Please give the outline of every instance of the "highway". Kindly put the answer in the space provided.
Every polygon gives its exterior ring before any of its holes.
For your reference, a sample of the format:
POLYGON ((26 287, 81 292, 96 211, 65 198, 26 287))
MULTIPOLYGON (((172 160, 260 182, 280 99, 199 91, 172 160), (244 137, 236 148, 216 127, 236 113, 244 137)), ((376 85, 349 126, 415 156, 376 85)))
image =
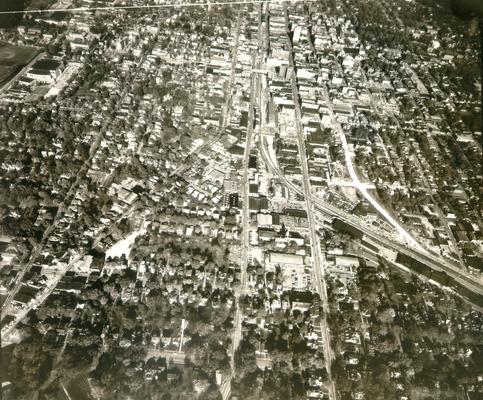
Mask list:
MULTIPOLYGON (((446 218, 443 213, 432 193, 430 183, 427 178, 419 158, 415 151, 412 155, 421 176, 430 196, 435 210, 451 242, 453 250, 457 256, 461 267, 466 268, 461 251, 446 218)), ((384 110, 381 110, 371 91, 370 91, 366 74, 363 68, 359 66, 359 70, 363 79, 365 85, 369 94, 370 102, 371 106, 378 114, 382 114, 384 110)), ((403 134, 403 130, 397 117, 391 112, 390 113, 400 133, 403 134)), ((381 137, 379 136, 388 160, 392 159, 390 158, 385 145, 381 137)), ((414 104, 415 103, 414 96, 409 92, 411 98, 414 104)), ((406 66, 414 73, 414 72, 407 64, 403 63, 406 66)), ((410 143, 411 146, 414 150, 414 143, 410 143)))
MULTIPOLYGON (((360 191, 366 198, 396 229, 400 236, 406 240, 406 243, 402 243, 375 232, 373 227, 368 227, 358 218, 341 210, 336 207, 313 195, 313 200, 317 209, 327 214, 337 217, 352 226, 358 229, 383 247, 407 255, 437 271, 443 271, 460 283, 468 289, 479 295, 483 295, 483 284, 482 280, 468 274, 453 264, 454 260, 448 260, 435 253, 422 248, 388 212, 369 194, 364 186, 360 186, 360 191)), ((339 123, 335 119, 335 127, 339 133, 342 145, 344 149, 347 167, 353 181, 360 182, 355 171, 345 135, 339 123)), ((280 177, 285 185, 299 194, 303 195, 303 191, 298 187, 290 182, 284 177, 282 172, 276 167, 276 163, 272 163, 272 167, 276 169, 275 173, 280 177)), ((328 107, 331 111, 333 121, 335 117, 331 108, 331 103, 326 88, 323 89, 328 107)), ((265 152, 265 155, 269 154, 269 152, 265 152)))
POLYGON ((295 66, 292 43, 289 36, 289 20, 286 5, 284 5, 284 10, 287 33, 287 41, 289 52, 289 64, 293 70, 291 78, 291 82, 293 101, 295 108, 295 118, 297 134, 298 149, 303 179, 303 193, 305 200, 309 228, 313 266, 313 283, 321 300, 323 312, 320 318, 320 329, 323 346, 325 366, 328 376, 327 388, 329 397, 329 400, 337 400, 335 385, 331 373, 331 367, 334 357, 331 346, 330 331, 327 322, 327 316, 329 313, 329 308, 326 283, 325 279, 326 273, 324 265, 325 259, 321 251, 319 239, 317 235, 316 223, 314 215, 314 204, 308 169, 307 152, 305 146, 305 141, 304 132, 302 124, 302 115, 300 107, 299 95, 295 71, 295 66))
MULTIPOLYGON (((422 252, 427 252, 396 219, 368 192, 368 185, 360 181, 352 160, 352 153, 350 150, 345 133, 341 125, 335 116, 329 94, 326 86, 321 84, 321 89, 324 101, 327 106, 333 127, 337 133, 343 150, 346 168, 352 181, 352 186, 356 188, 368 202, 370 204, 392 225, 400 236, 410 245, 422 252)), ((313 53, 317 54, 312 38, 308 37, 313 53)), ((309 18, 306 18, 307 25, 310 26, 309 18)), ((369 92, 371 99, 371 103, 373 103, 372 93, 369 92)), ((320 67, 317 65, 317 68, 320 72, 320 67)))
MULTIPOLYGON (((325 85, 321 86, 324 101, 327 106, 333 127, 337 133, 344 153, 344 157, 347 170, 352 181, 352 185, 357 188, 364 198, 395 228, 399 235, 411 245, 417 248, 422 252, 426 251, 411 235, 367 190, 367 185, 361 182, 355 169, 352 159, 352 153, 350 150, 345 133, 341 125, 335 116, 329 94, 325 85)), ((315 54, 315 48, 311 40, 309 40, 313 50, 315 54)))
MULTIPOLYGON (((431 268, 438 271, 443 271, 461 283, 468 289, 477 294, 483 296, 483 282, 475 277, 466 273, 453 265, 445 259, 434 254, 429 254, 425 252, 420 252, 416 249, 380 233, 375 232, 374 228, 367 226, 361 219, 342 210, 312 194, 313 201, 317 209, 327 215, 338 218, 349 225, 359 230, 366 236, 370 238, 384 248, 410 256, 431 268)), ((299 187, 288 180, 280 169, 276 161, 271 156, 266 141, 260 139, 260 154, 273 175, 278 177, 283 185, 294 192, 303 195, 303 190, 299 187)))

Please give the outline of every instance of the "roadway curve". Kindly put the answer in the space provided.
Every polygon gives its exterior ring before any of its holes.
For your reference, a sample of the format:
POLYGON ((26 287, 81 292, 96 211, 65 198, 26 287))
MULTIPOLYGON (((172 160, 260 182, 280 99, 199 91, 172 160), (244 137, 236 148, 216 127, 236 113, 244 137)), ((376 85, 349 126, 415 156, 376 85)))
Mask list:
MULTIPOLYGON (((366 226, 356 217, 328 203, 316 196, 312 195, 313 201, 316 209, 330 216, 338 218, 349 225, 359 230, 366 236, 383 247, 392 251, 401 253, 411 257, 436 271, 443 271, 467 289, 480 296, 483 296, 483 284, 480 279, 466 274, 445 260, 435 255, 420 251, 376 233, 366 226)), ((265 141, 261 137, 259 143, 261 156, 272 174, 280 179, 283 185, 292 191, 303 196, 303 190, 295 185, 287 179, 274 161, 270 157, 265 141)))
MULTIPOLYGON (((442 271, 446 273, 457 282, 464 287, 479 296, 483 296, 483 283, 481 279, 470 275, 439 255, 422 248, 394 219, 367 191, 363 186, 361 192, 367 199, 372 198, 371 204, 380 212, 384 215, 389 222, 394 226, 402 238, 406 239, 406 243, 400 243, 387 237, 377 233, 364 225, 360 219, 326 202, 310 193, 313 202, 316 208, 328 215, 338 218, 349 225, 359 230, 365 235, 370 238, 376 243, 389 250, 409 256, 436 271, 442 271)), ((276 162, 272 163, 268 151, 263 148, 264 144, 262 140, 262 148, 260 152, 265 159, 268 167, 276 177, 277 175, 286 187, 303 196, 305 191, 288 181, 278 167, 276 162)), ((345 136, 340 125, 336 123, 336 127, 341 135, 341 141, 344 148, 347 166, 352 179, 356 182, 360 182, 353 166, 350 154, 345 136)), ((292 55, 293 50, 289 39, 290 63, 295 72, 295 66, 292 55)), ((329 100, 327 103, 331 111, 331 105, 329 100)), ((325 90, 324 98, 328 95, 325 90)))
MULTIPOLYGON (((333 127, 338 134, 344 154, 345 164, 353 185, 372 206, 392 225, 400 236, 402 238, 410 245, 422 252, 427 252, 396 219, 368 192, 367 185, 361 182, 358 176, 352 160, 352 153, 350 150, 345 133, 341 125, 335 116, 333 109, 331 100, 326 85, 321 86, 323 98, 327 106, 333 127)), ((309 36, 309 42, 314 53, 317 54, 314 44, 311 38, 309 36)), ((306 23, 310 26, 308 19, 306 23)), ((316 68, 320 70, 318 64, 316 68)))

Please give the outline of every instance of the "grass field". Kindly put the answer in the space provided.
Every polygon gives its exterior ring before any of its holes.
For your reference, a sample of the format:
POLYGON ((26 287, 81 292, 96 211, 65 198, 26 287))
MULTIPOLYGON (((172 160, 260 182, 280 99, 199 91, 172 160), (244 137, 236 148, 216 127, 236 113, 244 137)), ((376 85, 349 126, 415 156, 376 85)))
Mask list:
POLYGON ((34 47, 12 45, 4 42, 0 42, 0 83, 4 83, 11 75, 25 65, 38 53, 38 49, 34 47))

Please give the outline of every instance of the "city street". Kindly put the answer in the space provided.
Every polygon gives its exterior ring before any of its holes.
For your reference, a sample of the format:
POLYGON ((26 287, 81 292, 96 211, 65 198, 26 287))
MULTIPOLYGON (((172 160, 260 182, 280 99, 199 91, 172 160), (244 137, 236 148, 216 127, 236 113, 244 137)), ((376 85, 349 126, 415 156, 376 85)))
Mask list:
MULTIPOLYGON (((291 78, 292 95, 295 107, 295 118, 297 133, 298 150, 303 177, 303 194, 305 199, 312 252, 313 271, 315 288, 321 299, 323 314, 320 318, 320 332, 322 337, 325 365, 328 376, 328 380, 327 387, 330 400, 337 400, 335 385, 334 381, 331 376, 331 367, 334 356, 331 346, 330 333, 326 317, 329 313, 329 308, 325 278, 326 273, 324 267, 324 258, 321 251, 314 214, 314 204, 312 198, 312 192, 308 170, 307 153, 305 146, 305 140, 302 122, 302 114, 300 108, 299 95, 295 73, 294 71, 291 78)), ((285 6, 285 13, 287 33, 287 40, 289 51, 289 64, 295 71, 295 67, 292 44, 288 35, 289 29, 288 12, 285 6)))
MULTIPOLYGON (((242 324, 243 320, 240 309, 239 302, 240 295, 245 292, 247 283, 247 272, 249 249, 249 226, 250 222, 249 207, 249 173, 248 175, 250 153, 253 140, 254 128, 253 130, 255 114, 254 113, 257 100, 257 94, 259 91, 260 80, 257 73, 252 72, 250 79, 250 96, 248 120, 245 149, 243 159, 242 192, 242 204, 243 208, 242 229, 242 248, 240 288, 236 292, 236 298, 235 302, 236 308, 235 319, 235 325, 230 356, 232 375, 224 381, 221 390, 223 399, 226 400, 231 392, 231 381, 235 373, 235 354, 240 342, 242 339, 242 324)), ((262 52, 252 53, 252 65, 254 69, 259 68, 261 63, 261 58, 262 52)), ((263 39, 261 29, 259 29, 258 42, 261 47, 263 39)), ((260 13, 259 24, 259 28, 261 28, 261 19, 262 13, 260 13)))

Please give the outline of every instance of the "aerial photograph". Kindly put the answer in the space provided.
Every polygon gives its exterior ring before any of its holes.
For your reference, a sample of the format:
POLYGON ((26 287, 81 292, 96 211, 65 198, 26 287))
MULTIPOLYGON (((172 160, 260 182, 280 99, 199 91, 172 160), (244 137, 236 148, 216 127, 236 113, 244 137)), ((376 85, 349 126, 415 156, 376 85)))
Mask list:
POLYGON ((3 400, 483 400, 483 196, 482 127, 483 0, 0 0, 0 375, 3 400))

